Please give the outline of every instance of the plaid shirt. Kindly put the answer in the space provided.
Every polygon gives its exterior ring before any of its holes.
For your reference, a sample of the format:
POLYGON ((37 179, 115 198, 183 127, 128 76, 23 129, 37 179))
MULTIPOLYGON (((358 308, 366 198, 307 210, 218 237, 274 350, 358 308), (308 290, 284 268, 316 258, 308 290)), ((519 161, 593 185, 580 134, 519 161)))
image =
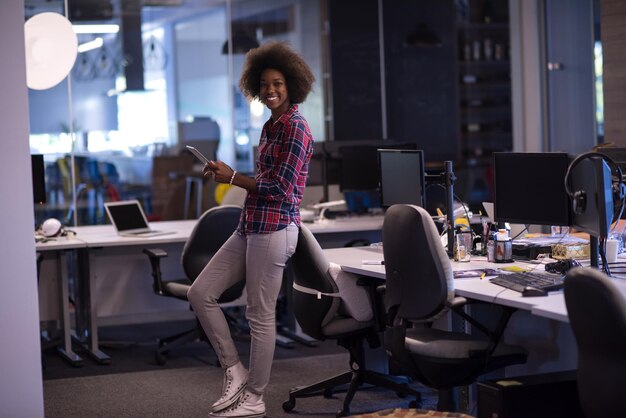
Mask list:
POLYGON ((258 149, 257 173, 255 177, 257 193, 248 193, 237 230, 239 234, 262 233, 271 233, 285 228, 292 223, 300 225, 299 207, 305 186, 310 158, 311 158, 313 141, 308 124, 298 111, 298 105, 293 105, 273 123, 271 118, 264 125, 261 136, 258 149))

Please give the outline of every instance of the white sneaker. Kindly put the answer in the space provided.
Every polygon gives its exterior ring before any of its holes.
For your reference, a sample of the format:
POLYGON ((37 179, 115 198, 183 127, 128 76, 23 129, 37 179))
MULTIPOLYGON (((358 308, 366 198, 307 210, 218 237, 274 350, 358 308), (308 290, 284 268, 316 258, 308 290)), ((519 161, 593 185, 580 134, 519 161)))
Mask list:
POLYGON ((245 390, 236 403, 231 406, 231 407, 221 411, 215 411, 210 413, 209 416, 215 418, 260 418, 265 417, 265 404, 262 395, 257 395, 245 390))
POLYGON ((243 392, 246 386, 248 378, 248 372, 240 361, 239 363, 226 369, 224 374, 222 390, 222 395, 218 400, 214 402, 211 408, 212 412, 220 411, 228 408, 235 403, 236 403, 243 392))

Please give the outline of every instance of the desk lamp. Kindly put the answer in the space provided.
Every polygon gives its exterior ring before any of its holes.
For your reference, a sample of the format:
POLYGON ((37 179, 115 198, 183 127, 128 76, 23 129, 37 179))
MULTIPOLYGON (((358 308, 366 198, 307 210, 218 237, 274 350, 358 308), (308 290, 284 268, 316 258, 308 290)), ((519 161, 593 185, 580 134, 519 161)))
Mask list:
POLYGON ((321 203, 320 203, 313 205, 313 208, 317 210, 317 209, 321 209, 319 216, 319 220, 322 221, 326 220, 325 213, 329 208, 334 207, 341 206, 346 204, 346 200, 335 200, 337 201, 332 201, 321 203))

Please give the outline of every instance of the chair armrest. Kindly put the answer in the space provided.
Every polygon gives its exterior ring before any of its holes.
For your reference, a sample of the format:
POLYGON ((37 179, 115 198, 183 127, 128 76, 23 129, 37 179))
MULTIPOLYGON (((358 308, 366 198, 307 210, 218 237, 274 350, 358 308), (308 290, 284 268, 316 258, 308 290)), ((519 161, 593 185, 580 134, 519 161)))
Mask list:
POLYGON ((163 258, 168 256, 167 252, 165 250, 158 248, 144 248, 143 251, 146 255, 152 259, 153 257, 156 258, 163 258))
POLYGON ((367 276, 360 276, 357 282, 358 286, 366 286, 371 303, 375 325, 375 330, 378 332, 385 330, 386 316, 384 306, 384 292, 380 292, 379 288, 384 287, 384 281, 386 280, 367 276))
POLYGON ((142 252, 149 257, 150 262, 152 271, 153 285, 153 291, 157 294, 162 296, 165 295, 160 266, 160 259, 168 256, 167 252, 161 249, 157 248, 144 248, 142 252))
POLYGON ((458 297, 454 297, 452 300, 445 302, 448 307, 453 309, 456 308, 466 305, 469 301, 465 298, 456 296, 458 297))

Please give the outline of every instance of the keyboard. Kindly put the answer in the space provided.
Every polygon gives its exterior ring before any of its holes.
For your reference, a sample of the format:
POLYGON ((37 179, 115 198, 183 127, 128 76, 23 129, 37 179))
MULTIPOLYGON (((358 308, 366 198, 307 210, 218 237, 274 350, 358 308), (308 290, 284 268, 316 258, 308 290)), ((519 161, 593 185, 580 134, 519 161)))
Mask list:
POLYGON ((490 282, 494 284, 514 290, 521 293, 525 287, 531 287, 547 291, 552 291, 562 289, 563 287, 564 276, 558 274, 535 272, 514 272, 516 273, 505 274, 501 274, 491 279, 490 282))

